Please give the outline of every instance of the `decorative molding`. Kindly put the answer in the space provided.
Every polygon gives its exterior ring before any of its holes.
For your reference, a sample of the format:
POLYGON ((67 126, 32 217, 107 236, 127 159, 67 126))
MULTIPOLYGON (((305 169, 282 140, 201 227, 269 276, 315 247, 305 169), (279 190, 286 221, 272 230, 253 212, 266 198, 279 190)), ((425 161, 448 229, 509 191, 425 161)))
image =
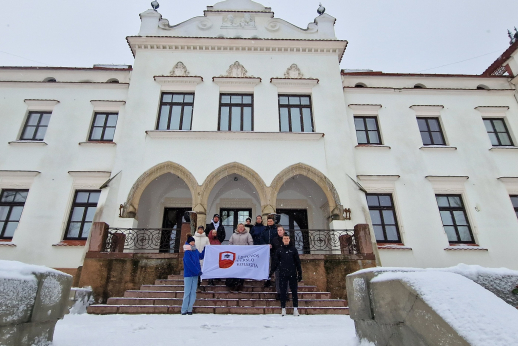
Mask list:
POLYGON ((298 64, 292 64, 286 71, 284 74, 284 77, 288 79, 293 79, 297 78, 299 79, 304 78, 304 76, 302 72, 298 66, 296 65, 298 64))
POLYGON ((393 192, 395 188, 395 182, 401 177, 398 175, 357 175, 357 178, 361 181, 361 185, 369 192, 393 192))
POLYGON ((495 113, 499 114, 500 116, 504 113, 509 110, 509 107, 507 106, 479 106, 474 109, 478 111, 483 114, 484 114, 484 116, 488 114, 495 113))
POLYGON ((234 13, 234 14, 230 13, 222 18, 222 22, 221 29, 247 29, 256 30, 255 20, 250 13, 244 13, 242 16, 234 13))
POLYGON ((518 177, 502 177, 498 178, 498 180, 503 183, 507 190, 509 194, 518 194, 518 177))
POLYGON ((398 93, 422 94, 437 95, 454 93, 469 94, 479 94, 483 92, 504 95, 513 95, 516 89, 492 89, 488 90, 472 89, 444 88, 408 88, 386 87, 367 87, 359 88, 352 86, 344 86, 344 91, 348 93, 372 94, 387 93, 393 94, 398 93))
POLYGON ((25 99, 24 101, 27 105, 28 106, 28 110, 49 111, 53 111, 54 107, 61 102, 57 100, 35 99, 25 99))
POLYGON ((68 171, 69 175, 73 178, 73 187, 76 189, 100 189, 104 182, 110 178, 112 172, 106 171, 68 171))
POLYGON ((348 107, 354 111, 352 112, 356 115, 378 115, 379 110, 383 107, 379 104, 349 104, 348 107))
POLYGON ((95 82, 52 82, 52 83, 40 81, 18 81, 14 80, 12 81, 0 81, 0 85, 3 84, 12 84, 8 87, 38 88, 46 89, 49 88, 61 88, 65 89, 74 87, 75 88, 89 88, 110 89, 129 89, 129 83, 117 83, 95 82))
POLYGON ((226 73, 226 75, 222 75, 219 77, 223 77, 240 78, 249 77, 253 78, 253 76, 248 76, 248 72, 244 67, 239 61, 235 61, 234 63, 230 65, 226 73))
POLYGON ((154 81, 161 85, 161 91, 194 91, 197 85, 204 81, 201 76, 154 76, 154 81))
POLYGON ((177 207, 181 208, 183 207, 188 208, 192 208, 192 199, 190 198, 165 198, 163 201, 162 206, 165 208, 173 207, 177 207))
POLYGON ((391 147, 386 145, 368 144, 359 144, 355 146, 355 148, 360 149, 364 148, 375 149, 383 149, 390 150, 391 148, 391 147))
POLYGON ((40 171, 30 171, 8 170, 0 170, 0 188, 22 188, 29 189, 36 176, 40 174, 40 171))
POLYGON ((457 147, 442 145, 430 145, 426 146, 423 146, 418 149, 423 150, 433 150, 431 151, 438 150, 449 150, 453 151, 457 150, 457 147))
POLYGON ((94 111, 113 111, 118 112, 122 106, 126 104, 126 101, 120 100, 92 100, 89 102, 93 105, 94 111))
POLYGON ((488 249, 486 248, 481 247, 477 245, 470 245, 464 244, 460 244, 458 245, 451 245, 445 248, 444 249, 444 250, 449 251, 488 251, 488 249))
POLYGON ((411 109, 419 116, 423 116, 430 115, 439 116, 444 108, 444 106, 440 105, 414 105, 409 107, 411 109))
POLYGON ((93 147, 110 146, 114 146, 118 145, 114 142, 112 141, 89 141, 87 142, 80 142, 79 145, 89 147, 87 146, 93 147))
POLYGON ((219 86, 221 92, 225 92, 230 91, 234 92, 239 91, 249 92, 253 92, 256 85, 262 82, 261 78, 255 77, 213 77, 213 82, 219 86))
MULTIPOLYGON (((287 21, 286 23, 283 19, 273 18, 267 23, 265 27, 267 31, 274 32, 279 31, 282 26, 287 26, 287 21)), ((306 30, 304 28, 304 32, 309 34, 318 32, 318 25, 315 23, 309 23, 306 30)))
POLYGON ((319 79, 311 78, 271 78, 270 82, 278 88, 278 92, 283 93, 283 92, 294 93, 300 93, 304 92, 307 93, 311 93, 313 88, 319 83, 319 79))
POLYGON ((429 180, 432 185, 434 191, 439 193, 444 192, 448 193, 449 192, 461 193, 464 192, 464 183, 470 178, 467 176, 426 176, 426 179, 429 180))
POLYGON ((17 245, 13 243, 9 242, 0 242, 0 247, 16 247, 17 245))
POLYGON ((18 141, 12 141, 7 143, 10 145, 24 145, 41 146, 45 146, 49 145, 45 142, 43 141, 38 141, 20 140, 16 140, 18 141))
POLYGON ((196 131, 174 130, 150 130, 145 132, 150 138, 161 139, 198 139, 231 140, 243 139, 246 140, 255 139, 253 140, 288 141, 321 140, 324 136, 324 133, 306 132, 295 133, 293 132, 265 132, 243 131, 238 131, 234 132, 230 131, 196 131))
POLYGON ((183 63, 184 62, 178 61, 180 62, 177 62, 170 72, 170 76, 175 76, 186 77, 190 75, 190 73, 186 67, 183 63))

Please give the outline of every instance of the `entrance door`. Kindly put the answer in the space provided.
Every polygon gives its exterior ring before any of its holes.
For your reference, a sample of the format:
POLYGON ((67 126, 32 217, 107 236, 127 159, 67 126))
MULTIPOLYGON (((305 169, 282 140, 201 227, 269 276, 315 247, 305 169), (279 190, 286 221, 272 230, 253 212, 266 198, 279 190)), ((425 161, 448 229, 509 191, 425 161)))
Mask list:
POLYGON ((308 225, 308 218, 306 209, 277 209, 277 214, 281 214, 280 225, 282 226, 287 230, 289 230, 295 234, 291 237, 294 239, 295 245, 300 254, 310 254, 310 247, 308 225))
POLYGON ((228 209, 222 208, 220 210, 221 222, 225 229, 226 234, 224 245, 228 244, 228 241, 239 223, 246 224, 246 218, 251 217, 252 213, 252 209, 228 209))
POLYGON ((185 212, 190 211, 190 208, 165 208, 164 213, 162 227, 165 229, 161 231, 160 248, 159 253, 179 253, 179 250, 181 242, 180 235, 181 237, 181 229, 182 223, 187 222, 184 217, 185 212))

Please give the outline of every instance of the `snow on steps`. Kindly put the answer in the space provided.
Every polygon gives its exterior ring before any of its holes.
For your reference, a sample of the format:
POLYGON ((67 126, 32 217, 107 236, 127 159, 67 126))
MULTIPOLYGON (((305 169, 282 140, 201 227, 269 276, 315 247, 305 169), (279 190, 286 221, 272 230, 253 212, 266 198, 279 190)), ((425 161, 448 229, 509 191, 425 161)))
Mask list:
MULTIPOLYGON (((230 292, 221 280, 216 286, 209 286, 206 280, 202 282, 193 311, 194 313, 211 314, 281 314, 280 302, 275 299, 275 288, 263 288, 263 282, 246 280, 243 290, 239 292, 230 292)), ((114 297, 109 299, 106 305, 93 305, 88 307, 88 313, 104 315, 109 314, 176 314, 180 313, 183 295, 183 277, 179 275, 171 275, 166 279, 156 280, 155 285, 142 285, 140 290, 126 290, 124 297, 114 297)), ((347 301, 343 300, 331 299, 329 292, 317 292, 316 286, 310 286, 299 283, 299 313, 308 315, 325 314, 348 314, 347 301)), ((287 304, 288 313, 292 312, 292 304, 290 300, 287 304)))

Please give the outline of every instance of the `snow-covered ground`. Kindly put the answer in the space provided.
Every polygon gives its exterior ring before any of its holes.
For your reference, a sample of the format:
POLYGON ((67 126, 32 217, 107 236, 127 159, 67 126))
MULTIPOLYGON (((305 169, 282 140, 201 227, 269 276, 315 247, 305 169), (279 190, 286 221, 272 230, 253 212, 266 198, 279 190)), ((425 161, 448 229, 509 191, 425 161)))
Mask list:
POLYGON ((103 316, 82 314, 84 315, 68 315, 56 324, 53 346, 90 346, 94 345, 127 346, 194 345, 233 346, 254 345, 282 346, 321 345, 368 346, 373 344, 357 341, 353 321, 346 315, 289 316, 271 315, 194 315, 190 316, 172 315, 111 315, 103 316))

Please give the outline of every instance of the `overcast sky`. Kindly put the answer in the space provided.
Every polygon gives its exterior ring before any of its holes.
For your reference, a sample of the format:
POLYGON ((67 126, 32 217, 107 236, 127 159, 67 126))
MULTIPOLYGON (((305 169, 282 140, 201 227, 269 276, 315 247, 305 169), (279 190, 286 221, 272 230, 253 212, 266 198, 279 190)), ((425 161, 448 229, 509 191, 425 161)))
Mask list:
MULTIPOLYGON (((341 65, 347 69, 369 69, 387 72, 410 72, 479 74, 509 47, 509 42, 506 31, 518 25, 518 0, 510 0, 322 0, 327 13, 337 18, 336 33, 339 39, 348 40, 349 44, 341 65)), ((138 34, 140 23, 139 14, 151 7, 148 0, 0 0, 0 66, 65 66, 90 67, 95 63, 114 64, 132 64, 133 57, 124 37, 138 34)), ((303 28, 317 16, 318 0, 265 0, 259 2, 272 8, 276 16, 303 28)), ((202 14, 207 5, 214 5, 208 0, 159 0, 160 6, 159 11, 172 25, 202 14)))

